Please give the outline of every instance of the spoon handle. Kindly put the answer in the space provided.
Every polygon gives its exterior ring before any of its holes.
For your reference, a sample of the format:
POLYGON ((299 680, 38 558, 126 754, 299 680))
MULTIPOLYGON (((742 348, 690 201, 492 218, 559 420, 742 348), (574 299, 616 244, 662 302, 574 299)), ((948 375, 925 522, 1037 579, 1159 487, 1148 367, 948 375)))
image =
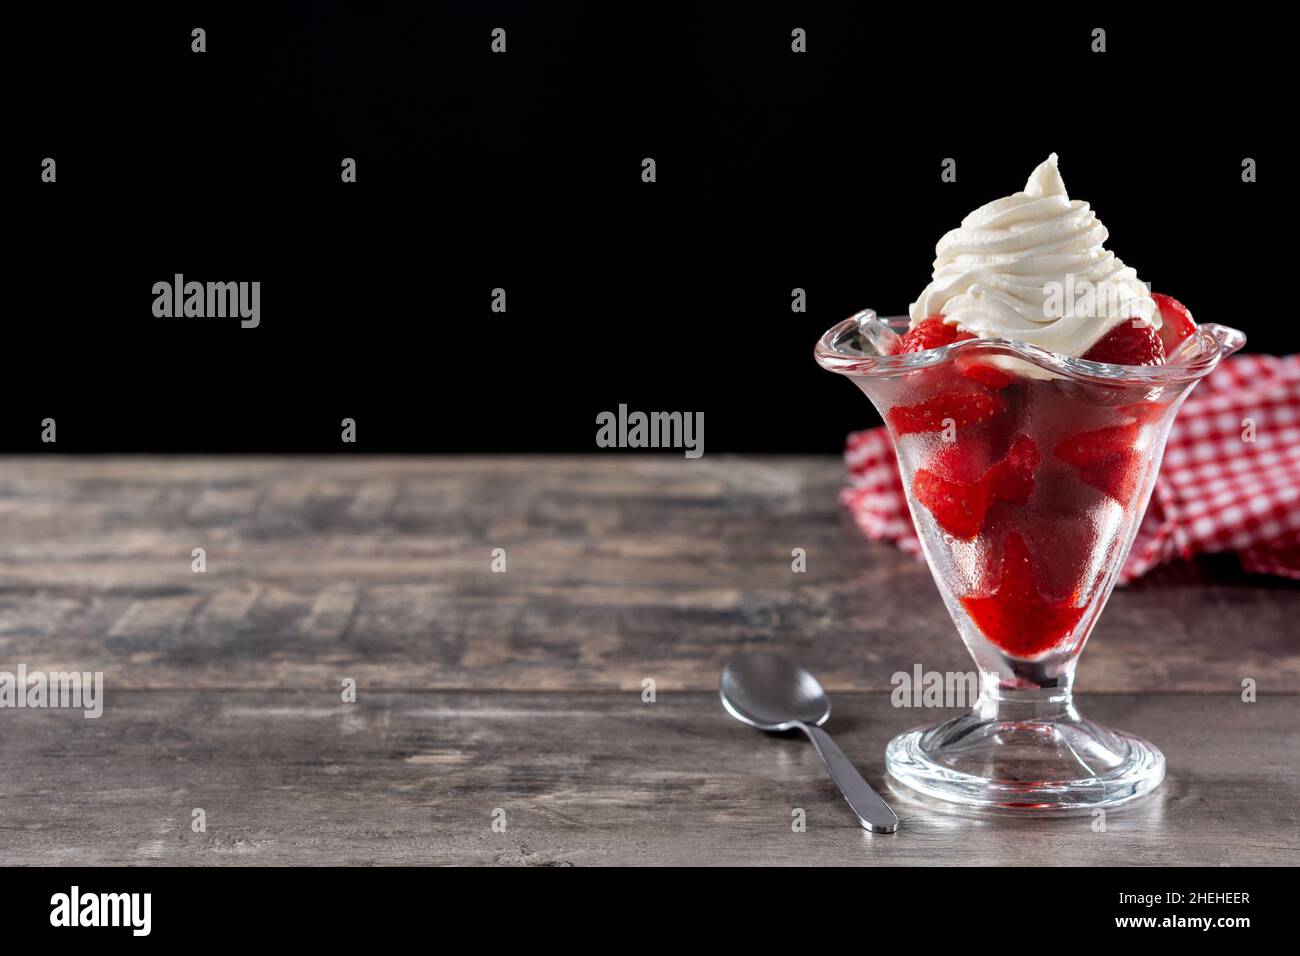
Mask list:
POLYGON ((863 827, 873 832, 891 833, 897 829, 898 819, 892 810, 865 780, 828 734, 818 726, 803 723, 799 726, 808 735, 822 759, 832 779, 838 787, 863 827))

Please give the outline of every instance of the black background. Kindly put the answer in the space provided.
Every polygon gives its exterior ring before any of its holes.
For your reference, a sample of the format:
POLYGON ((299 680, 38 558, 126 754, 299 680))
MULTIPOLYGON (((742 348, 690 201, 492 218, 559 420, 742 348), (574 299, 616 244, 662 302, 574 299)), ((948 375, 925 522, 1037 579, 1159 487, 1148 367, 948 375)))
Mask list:
POLYGON ((671 867, 449 868, 320 867, 294 868, 243 867, 0 869, 0 890, 5 894, 5 942, 104 947, 190 943, 199 932, 208 944, 290 943, 295 949, 406 943, 412 935, 476 931, 526 947, 548 938, 578 952, 609 952, 611 940, 660 941, 690 938, 692 943, 726 952, 794 951, 839 929, 875 944, 964 939, 980 933, 1039 946, 1066 933, 1072 946, 1166 937, 1181 943, 1204 929, 1116 927, 1116 917, 1249 918, 1249 927, 1211 927, 1219 951, 1233 951, 1232 942, 1277 938, 1290 924, 1294 868, 1185 868, 1019 867, 1013 872, 991 867, 728 868, 723 871, 671 867), (49 921, 54 893, 68 894, 75 883, 81 893, 151 892, 151 936, 136 939, 127 928, 52 928, 49 921), (1121 893, 1167 897, 1172 890, 1189 900, 1192 893, 1243 893, 1249 903, 1147 905, 1119 902, 1121 893), (1017 887, 1064 887, 1058 899, 1021 898, 1002 888, 1012 879, 1017 887), (935 908, 942 906, 942 924, 936 924, 935 908))
POLYGON ((40 442, 41 419, 58 419, 58 451, 593 451, 596 413, 627 402, 632 409, 704 411, 706 451, 838 452, 845 431, 873 422, 875 412, 850 384, 815 367, 810 349, 822 330, 861 306, 901 314, 928 280, 935 241, 975 206, 1021 188, 1030 170, 1055 149, 1070 193, 1091 203, 1111 231, 1110 247, 1158 289, 1183 299, 1198 317, 1246 329, 1254 351, 1291 352, 1300 342, 1286 311, 1290 276, 1274 246, 1286 174, 1275 154, 1291 95, 1281 87, 1285 33, 1257 6, 1239 15, 1118 4, 946 9, 936 4, 687 8, 659 5, 470 4, 381 6, 325 3, 235 11, 226 4, 46 6, 9 23, 11 132, 4 162, 11 192, 0 451, 56 451, 40 442), (154 319, 151 286, 177 272, 201 281, 262 281, 262 326, 242 330, 237 320, 154 319), (358 444, 339 443, 342 417, 358 420, 358 444), (58 183, 40 183, 42 157, 57 158, 58 183), (492 27, 507 29, 508 53, 489 52, 492 27), (358 183, 340 183, 342 157, 358 160, 358 183), (1241 182, 1242 158, 1258 160, 1260 182, 1241 182), (507 289, 508 313, 490 312, 491 289, 507 289), (808 53, 791 53, 792 28, 808 30, 808 53), (192 54, 190 30, 206 28, 208 52, 192 54), (1107 29, 1108 52, 1091 53, 1092 28, 1107 29), (641 182, 641 158, 656 158, 658 182, 641 182), (792 288, 807 289, 808 312, 791 313, 792 288), (957 159, 957 183, 940 182, 943 158, 957 159))

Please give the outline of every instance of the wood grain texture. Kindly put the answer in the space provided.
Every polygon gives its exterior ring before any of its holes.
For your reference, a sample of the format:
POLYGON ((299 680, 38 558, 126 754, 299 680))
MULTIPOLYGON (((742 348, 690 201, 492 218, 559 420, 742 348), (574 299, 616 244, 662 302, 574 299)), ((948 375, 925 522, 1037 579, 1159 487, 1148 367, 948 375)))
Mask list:
MULTIPOLYGON (((0 663, 22 661, 32 668, 103 670, 111 688, 335 688, 345 674, 373 689, 630 690, 652 676, 662 692, 712 689, 722 660, 737 649, 775 649, 806 662, 833 691, 888 689, 891 673, 910 669, 965 670, 970 666, 924 566, 888 546, 863 541, 835 503, 843 472, 838 459, 644 456, 335 458, 11 458, 0 461, 0 663), (506 548, 508 573, 490 572, 491 551, 506 548), (208 572, 190 571, 194 547, 207 549, 208 572), (791 549, 807 552, 807 574, 791 572, 791 549)), ((1235 573, 1230 560, 1163 571, 1114 595, 1082 660, 1081 690, 1234 692, 1248 676, 1265 692, 1300 692, 1300 589, 1295 584, 1235 573)))
MULTIPOLYGON (((1105 832, 1095 832, 1092 817, 970 816, 887 792, 902 821, 898 834, 872 836, 858 827, 804 738, 763 735, 725 717, 713 693, 669 694, 645 704, 637 693, 369 693, 363 689, 357 704, 343 704, 334 693, 186 691, 108 692, 104 717, 92 721, 68 711, 13 711, 0 715, 0 864, 323 864, 724 865, 1201 864, 1295 864, 1299 858, 1300 696, 1265 696, 1252 705, 1226 695, 1092 695, 1081 699, 1085 714, 1155 740, 1168 756, 1170 776, 1155 796, 1108 812, 1105 832), (206 811, 207 833, 191 832, 192 809, 206 811), (806 810, 807 832, 791 832, 794 808, 806 810), (495 808, 505 811, 506 831, 492 832, 495 808)), ((839 694, 828 729, 874 785, 882 786, 882 753, 888 737, 915 724, 939 719, 942 712, 894 709, 885 695, 839 694)))
MULTIPOLYGON (((1300 588, 1233 572, 1228 561, 1169 570, 1115 595, 1084 660, 1080 681, 1089 715, 1148 736, 1166 750, 1172 774, 1157 796, 1110 815, 1104 835, 1086 818, 972 817, 893 794, 904 828, 896 837, 871 837, 857 828, 804 741, 756 734, 724 717, 714 694, 720 662, 737 649, 774 649, 806 661, 834 691, 883 691, 896 670, 969 668, 924 566, 859 536, 835 504, 842 473, 838 460, 588 456, 568 458, 31 458, 0 461, 0 668, 104 671, 108 704, 99 721, 62 711, 0 711, 0 863, 413 863, 597 864, 798 863, 1295 863, 1298 757, 1300 588), (1260 703, 1241 704, 1236 692, 1244 676, 1260 682, 1260 703), (360 703, 339 702, 342 678, 358 679, 360 703), (792 808, 807 810, 808 832, 790 832, 792 808), (793 547, 808 552, 807 574, 790 571, 793 547), (658 702, 640 702, 644 677, 657 680, 658 702), (491 573, 491 552, 506 548, 508 572, 491 573), (207 549, 207 573, 190 570, 194 547, 207 549), (208 832, 190 831, 193 808, 207 811, 208 832), (507 812, 506 834, 490 829, 495 807, 507 812)), ((940 714, 891 708, 884 694, 838 693, 832 731, 878 786, 883 745, 891 734, 940 714)))

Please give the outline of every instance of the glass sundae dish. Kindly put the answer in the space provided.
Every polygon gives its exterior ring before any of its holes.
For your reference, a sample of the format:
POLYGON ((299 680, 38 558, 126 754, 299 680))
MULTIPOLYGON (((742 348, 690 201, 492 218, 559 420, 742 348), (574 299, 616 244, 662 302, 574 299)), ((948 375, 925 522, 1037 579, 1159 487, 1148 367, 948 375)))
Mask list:
POLYGON ((942 599, 981 675, 980 699, 968 714, 898 736, 887 746, 886 767, 899 782, 933 796, 974 806, 1049 810, 1107 807, 1149 792, 1164 778, 1164 757, 1150 742, 1100 726, 1080 716, 1071 698, 1077 660, 1116 580, 1147 506, 1171 423, 1191 388, 1245 341, 1238 330, 1195 322, 1181 303, 1149 292, 1133 271, 1102 247, 1108 234, 1085 203, 1068 199, 1052 155, 1031 177, 1025 190, 980 208, 940 241, 933 280, 906 317, 887 319, 865 310, 830 329, 816 345, 821 367, 849 376, 879 410, 892 436, 911 515, 942 599))

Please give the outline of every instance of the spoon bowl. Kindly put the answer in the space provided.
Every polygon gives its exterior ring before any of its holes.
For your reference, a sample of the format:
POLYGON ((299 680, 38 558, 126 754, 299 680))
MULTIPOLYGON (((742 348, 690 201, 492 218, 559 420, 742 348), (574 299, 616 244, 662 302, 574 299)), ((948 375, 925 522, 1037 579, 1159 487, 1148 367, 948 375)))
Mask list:
POLYGON ((733 717, 751 726, 768 731, 784 731, 796 729, 800 724, 820 725, 830 717, 830 702, 822 686, 808 671, 778 656, 761 653, 744 653, 731 658, 723 668, 720 684, 720 694, 723 706, 733 717))

